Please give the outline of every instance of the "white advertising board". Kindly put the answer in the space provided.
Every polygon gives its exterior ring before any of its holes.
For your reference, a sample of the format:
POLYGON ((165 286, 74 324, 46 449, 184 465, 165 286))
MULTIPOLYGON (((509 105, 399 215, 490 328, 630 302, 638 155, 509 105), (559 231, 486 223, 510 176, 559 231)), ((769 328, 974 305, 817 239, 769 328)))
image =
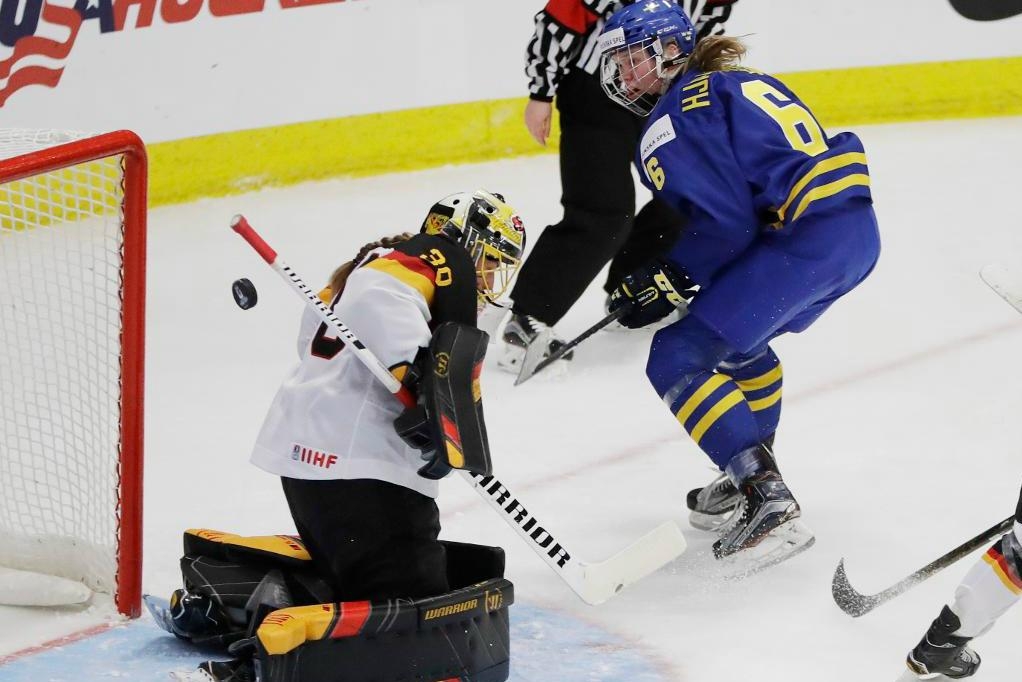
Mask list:
MULTIPOLYGON (((132 128, 150 143, 229 131, 461 102, 524 96, 523 53, 542 1, 505 0, 0 0, 0 126, 91 130, 132 128)), ((750 64, 770 72, 1022 55, 1022 15, 991 22, 969 21, 956 13, 947 0, 908 0, 856 3, 809 0, 741 0, 735 8, 728 32, 748 36, 750 64)))

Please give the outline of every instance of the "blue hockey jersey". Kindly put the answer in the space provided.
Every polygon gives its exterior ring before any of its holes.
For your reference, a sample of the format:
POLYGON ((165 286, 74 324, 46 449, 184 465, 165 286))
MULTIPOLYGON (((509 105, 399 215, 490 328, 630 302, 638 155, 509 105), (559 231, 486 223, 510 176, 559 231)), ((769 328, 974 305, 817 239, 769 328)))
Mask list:
POLYGON ((748 69, 734 68, 720 72, 684 74, 676 80, 651 113, 636 155, 641 179, 654 194, 681 212, 688 219, 686 229, 668 256, 695 282, 706 287, 720 268, 735 259, 765 232, 781 235, 798 230, 799 220, 856 198, 871 201, 865 152, 857 136, 847 131, 829 138, 809 110, 783 83, 771 76, 748 69))

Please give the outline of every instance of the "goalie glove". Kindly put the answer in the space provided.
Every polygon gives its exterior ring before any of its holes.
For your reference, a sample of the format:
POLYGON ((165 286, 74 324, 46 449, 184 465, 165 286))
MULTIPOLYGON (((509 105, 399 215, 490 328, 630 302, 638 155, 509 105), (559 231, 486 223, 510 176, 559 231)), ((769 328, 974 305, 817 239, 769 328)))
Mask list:
POLYGON ((676 271, 666 262, 656 259, 622 279, 621 283, 611 292, 608 311, 612 313, 624 308, 628 309, 617 320, 624 326, 630 328, 639 328, 657 321, 680 308, 684 310, 695 295, 696 285, 685 275, 676 271))
POLYGON ((416 362, 422 377, 419 387, 417 405, 405 410, 394 422, 395 430, 409 446, 419 450, 425 463, 417 472, 423 477, 436 480, 442 478, 456 468, 483 475, 492 474, 478 378, 489 337, 481 330, 462 324, 449 322, 440 325, 435 331, 429 347, 417 357, 416 362))

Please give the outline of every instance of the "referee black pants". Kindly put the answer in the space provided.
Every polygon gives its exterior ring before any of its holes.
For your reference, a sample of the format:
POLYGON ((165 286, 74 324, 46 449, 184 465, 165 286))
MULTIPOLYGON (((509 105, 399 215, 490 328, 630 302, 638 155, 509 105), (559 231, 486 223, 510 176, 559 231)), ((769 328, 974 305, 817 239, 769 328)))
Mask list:
POLYGON ((632 171, 638 141, 646 121, 611 101, 602 90, 598 77, 573 68, 559 85, 556 101, 560 116, 560 168, 564 214, 560 222, 545 229, 522 267, 511 295, 515 312, 531 315, 551 326, 560 320, 606 264, 611 261, 604 289, 609 292, 626 276, 655 256, 666 251, 680 235, 683 219, 665 204, 655 199, 644 205, 635 215, 635 189, 632 171))
POLYGON ((340 480, 305 480, 286 478, 282 479, 284 492, 297 529, 319 572, 330 581, 338 601, 428 597, 448 592, 445 548, 437 539, 440 529, 438 509, 435 500, 405 487, 372 479, 340 480))

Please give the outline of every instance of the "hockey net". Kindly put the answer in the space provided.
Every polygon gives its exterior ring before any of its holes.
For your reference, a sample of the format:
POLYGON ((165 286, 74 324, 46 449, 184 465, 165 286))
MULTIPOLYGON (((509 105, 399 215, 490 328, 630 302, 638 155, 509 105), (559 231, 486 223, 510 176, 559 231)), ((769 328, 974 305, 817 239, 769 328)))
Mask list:
POLYGON ((145 224, 147 175, 145 146, 134 133, 122 131, 100 135, 52 131, 0 130, 0 570, 11 576, 41 575, 38 582, 0 578, 0 603, 60 603, 51 596, 31 592, 47 590, 46 578, 55 576, 113 596, 118 612, 138 616, 140 605, 145 224))

